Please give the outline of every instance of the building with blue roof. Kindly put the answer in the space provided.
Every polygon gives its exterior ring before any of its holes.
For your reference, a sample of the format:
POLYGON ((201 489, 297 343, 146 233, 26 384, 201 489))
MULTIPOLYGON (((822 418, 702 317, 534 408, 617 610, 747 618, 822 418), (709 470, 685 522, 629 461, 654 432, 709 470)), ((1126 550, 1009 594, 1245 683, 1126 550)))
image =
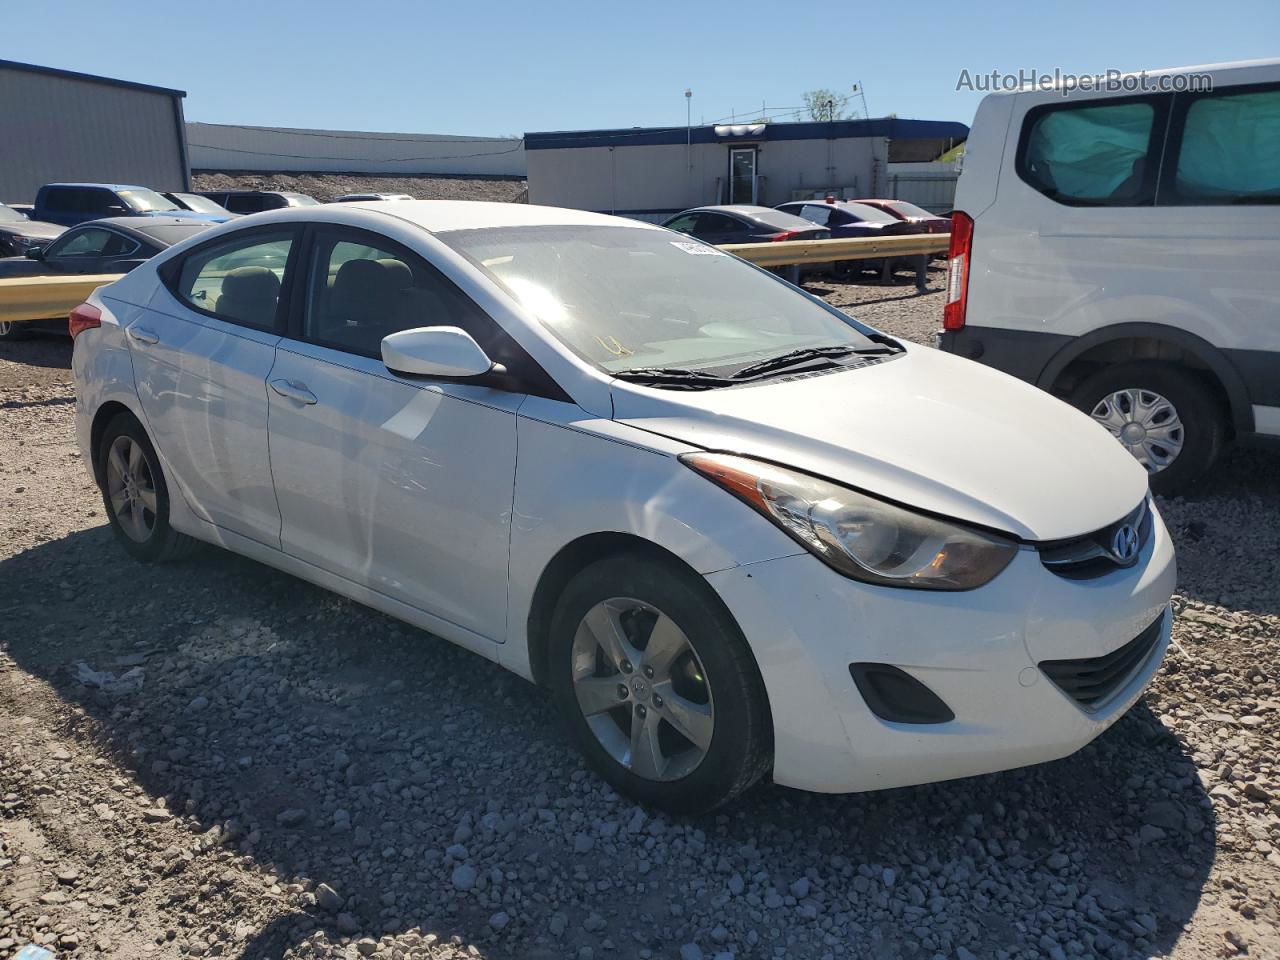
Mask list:
POLYGON ((687 208, 706 204, 745 203, 773 206, 790 200, 829 195, 845 198, 894 196, 891 163, 932 161, 967 138, 968 126, 957 122, 886 118, 797 123, 753 123, 525 133, 530 202, 598 211, 656 221, 687 208))

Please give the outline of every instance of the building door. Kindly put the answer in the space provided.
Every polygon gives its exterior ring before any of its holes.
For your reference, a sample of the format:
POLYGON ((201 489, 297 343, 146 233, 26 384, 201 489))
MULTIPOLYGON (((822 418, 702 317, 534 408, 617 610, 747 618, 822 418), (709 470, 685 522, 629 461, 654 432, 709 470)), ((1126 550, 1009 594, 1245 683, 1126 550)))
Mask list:
POLYGON ((730 165, 730 187, 729 204, 757 204, 757 176, 756 172, 757 152, 754 147, 731 149, 729 153, 730 165))

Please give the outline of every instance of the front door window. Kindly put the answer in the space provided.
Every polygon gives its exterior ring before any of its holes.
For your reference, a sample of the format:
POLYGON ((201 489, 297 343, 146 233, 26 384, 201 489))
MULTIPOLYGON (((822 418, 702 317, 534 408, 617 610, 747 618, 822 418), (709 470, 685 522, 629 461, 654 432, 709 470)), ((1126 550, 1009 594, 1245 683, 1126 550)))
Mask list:
POLYGON ((753 147, 744 149, 734 149, 730 151, 730 192, 729 203, 734 204, 757 204, 756 151, 753 147))

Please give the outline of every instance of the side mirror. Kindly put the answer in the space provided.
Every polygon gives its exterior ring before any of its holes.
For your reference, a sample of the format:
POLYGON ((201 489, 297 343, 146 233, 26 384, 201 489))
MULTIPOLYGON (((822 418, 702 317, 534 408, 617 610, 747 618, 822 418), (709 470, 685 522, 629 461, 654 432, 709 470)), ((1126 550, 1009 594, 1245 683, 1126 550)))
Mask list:
POLYGON ((410 329, 389 335, 381 340, 381 351, 384 364, 393 373, 448 378, 470 378, 488 373, 497 367, 469 334, 460 328, 449 326, 437 326, 410 329))
POLYGON ((43 248, 38 247, 36 248, 29 248, 24 255, 29 259, 37 261, 43 261, 45 258, 45 253, 43 248))

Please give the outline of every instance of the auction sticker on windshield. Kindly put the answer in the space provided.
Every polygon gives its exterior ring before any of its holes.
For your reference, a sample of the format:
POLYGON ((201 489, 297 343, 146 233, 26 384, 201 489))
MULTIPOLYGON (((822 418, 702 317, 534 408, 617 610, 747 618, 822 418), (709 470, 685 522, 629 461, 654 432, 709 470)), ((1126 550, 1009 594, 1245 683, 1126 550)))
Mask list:
POLYGON ((702 255, 727 256, 724 252, 705 244, 686 241, 670 241, 672 245, 692 255, 702 255))

